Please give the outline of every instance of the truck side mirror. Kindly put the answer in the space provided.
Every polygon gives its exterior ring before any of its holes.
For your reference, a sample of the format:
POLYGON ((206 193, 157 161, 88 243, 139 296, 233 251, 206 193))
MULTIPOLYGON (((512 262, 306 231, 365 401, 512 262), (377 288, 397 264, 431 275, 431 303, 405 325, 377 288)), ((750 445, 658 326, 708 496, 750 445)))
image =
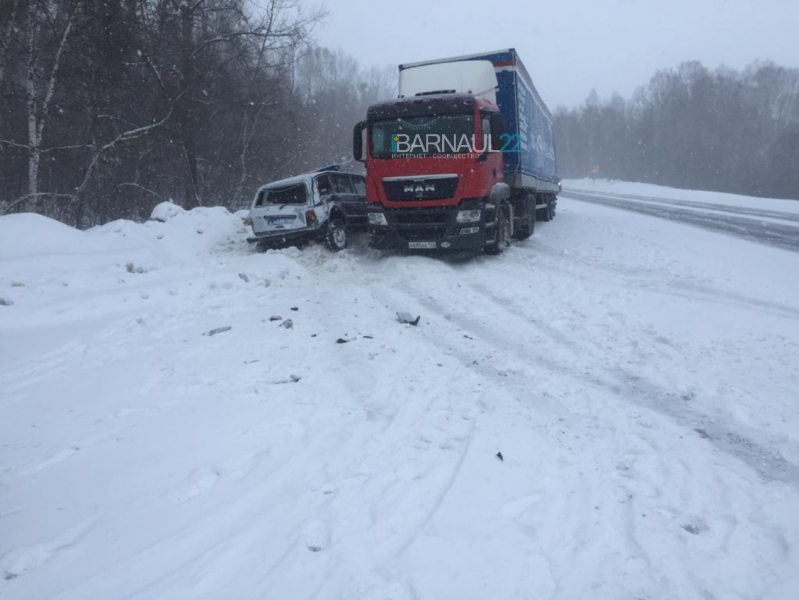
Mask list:
POLYGON ((505 140, 503 137, 506 133, 504 118, 500 113, 493 113, 490 115, 491 127, 491 148, 495 151, 500 151, 505 144, 505 140))
POLYGON ((367 123, 365 121, 361 121, 354 127, 353 136, 353 157, 356 161, 365 162, 366 158, 365 152, 366 134, 367 129, 366 127, 367 123))

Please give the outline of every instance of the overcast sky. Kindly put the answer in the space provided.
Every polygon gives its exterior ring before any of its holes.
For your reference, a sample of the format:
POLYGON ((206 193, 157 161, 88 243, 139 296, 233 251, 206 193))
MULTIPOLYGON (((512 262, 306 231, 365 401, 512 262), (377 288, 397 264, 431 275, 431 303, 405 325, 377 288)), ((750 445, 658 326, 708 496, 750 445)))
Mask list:
POLYGON ((385 65, 516 47, 546 103, 553 109, 558 105, 575 106, 583 102, 593 87, 605 99, 615 91, 628 98, 638 86, 647 83, 658 69, 675 67, 682 61, 697 59, 713 69, 722 63, 738 69, 758 59, 769 59, 785 66, 799 67, 799 0, 358 0, 325 0, 329 16, 314 32, 319 44, 352 54, 364 65, 385 65))

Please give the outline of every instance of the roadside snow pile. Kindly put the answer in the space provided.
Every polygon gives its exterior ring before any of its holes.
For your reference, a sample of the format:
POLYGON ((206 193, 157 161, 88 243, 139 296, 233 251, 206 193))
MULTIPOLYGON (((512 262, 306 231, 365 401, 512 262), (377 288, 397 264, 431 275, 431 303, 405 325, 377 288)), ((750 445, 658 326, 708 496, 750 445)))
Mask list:
POLYGON ((112 247, 121 242, 129 243, 133 241, 136 245, 145 247, 166 263, 182 261, 216 251, 223 247, 245 243, 246 231, 242 220, 223 207, 200 207, 188 211, 169 203, 163 203, 155 207, 151 220, 141 224, 125 220, 120 220, 90 229, 85 233, 105 240, 112 247), (155 215, 164 219, 155 219, 155 215))
POLYGON ((156 221, 165 222, 178 215, 186 212, 186 210, 170 201, 166 201, 158 204, 153 210, 150 217, 150 221, 156 221))
POLYGON ((104 249, 100 245, 93 244, 91 239, 80 231, 54 220, 33 213, 25 213, 0 216, 0 261, 57 254, 59 255, 100 252, 104 249))
POLYGON ((242 220, 221 207, 203 207, 187 211, 165 202, 152 211, 165 219, 138 223, 121 219, 83 232, 35 213, 0 216, 0 293, 4 306, 35 306, 39 301, 53 313, 52 299, 59 296, 63 299, 80 300, 82 295, 93 300, 99 293, 112 289, 122 289, 132 278, 145 276, 155 271, 166 271, 162 277, 170 278, 169 268, 185 267, 188 261, 195 266, 203 263, 198 257, 217 254, 234 249, 246 250, 245 232, 242 220))

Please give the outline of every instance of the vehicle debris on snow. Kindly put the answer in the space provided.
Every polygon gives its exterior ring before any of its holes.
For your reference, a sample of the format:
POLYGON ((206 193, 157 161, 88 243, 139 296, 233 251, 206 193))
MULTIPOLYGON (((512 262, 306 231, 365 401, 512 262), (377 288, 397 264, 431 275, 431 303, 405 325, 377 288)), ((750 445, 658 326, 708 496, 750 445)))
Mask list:
POLYGON ((414 326, 417 326, 420 320, 421 316, 413 317, 410 313, 406 312, 398 312, 397 316, 400 323, 407 323, 414 326))
POLYGON ((207 332, 203 333, 203 335, 207 336, 211 336, 224 332, 231 330, 233 328, 230 326, 223 326, 225 327, 221 327, 213 329, 207 332))

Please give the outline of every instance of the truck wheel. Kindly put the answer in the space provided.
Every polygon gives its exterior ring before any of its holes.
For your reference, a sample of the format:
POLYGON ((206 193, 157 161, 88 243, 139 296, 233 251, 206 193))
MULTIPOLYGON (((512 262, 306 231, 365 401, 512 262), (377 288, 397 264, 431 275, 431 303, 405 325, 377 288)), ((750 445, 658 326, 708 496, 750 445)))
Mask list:
POLYGON ((535 200, 528 197, 523 200, 523 216, 520 220, 521 224, 514 233, 514 238, 520 240, 525 240, 532 236, 534 232, 536 217, 535 200))
POLYGON ((491 255, 499 255, 506 249, 510 242, 510 221, 509 206, 507 202, 502 202, 497 209, 497 219, 493 241, 495 242, 485 247, 485 253, 491 255))
POLYGON ((546 195, 546 207, 540 210, 538 216, 541 221, 546 222, 551 221, 554 216, 552 201, 551 195, 546 195))
POLYGON ((554 219, 556 215, 557 198, 556 194, 551 196, 550 211, 550 220, 554 219))
POLYGON ((336 217, 331 219, 328 223, 325 235, 325 244, 330 251, 337 252, 347 248, 348 238, 345 222, 340 218, 336 217))

